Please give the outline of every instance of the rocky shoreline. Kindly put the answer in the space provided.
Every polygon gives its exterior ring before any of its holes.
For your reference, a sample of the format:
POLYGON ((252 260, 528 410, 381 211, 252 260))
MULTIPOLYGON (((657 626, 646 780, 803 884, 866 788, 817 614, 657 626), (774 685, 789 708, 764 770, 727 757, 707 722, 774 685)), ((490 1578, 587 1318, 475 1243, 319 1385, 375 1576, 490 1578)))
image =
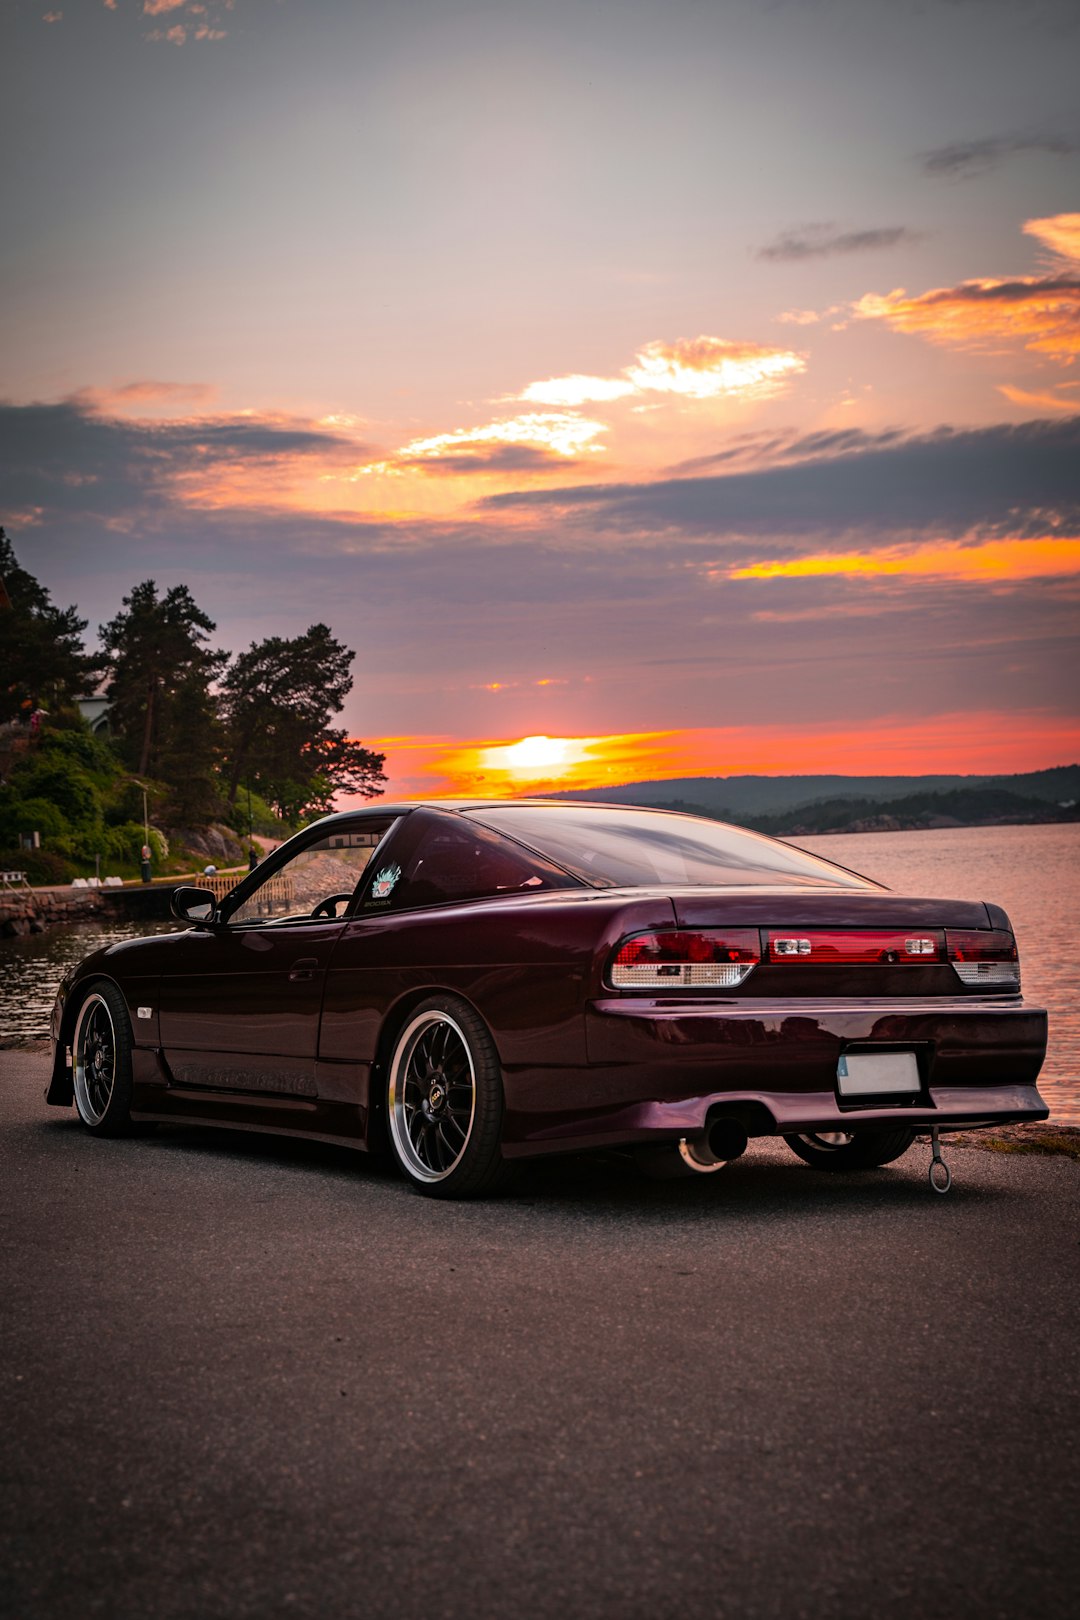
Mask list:
POLYGON ((50 926, 84 920, 100 913, 105 905, 102 895, 98 890, 57 890, 11 889, 0 894, 0 937, 22 937, 43 932, 50 926))

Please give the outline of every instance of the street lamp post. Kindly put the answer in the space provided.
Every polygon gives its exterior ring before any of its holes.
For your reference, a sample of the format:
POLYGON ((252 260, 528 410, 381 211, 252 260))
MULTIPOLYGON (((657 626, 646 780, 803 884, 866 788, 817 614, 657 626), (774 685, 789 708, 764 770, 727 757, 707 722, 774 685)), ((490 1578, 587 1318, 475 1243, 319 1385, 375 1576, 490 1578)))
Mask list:
POLYGON ((149 883, 151 879, 151 847, 149 843, 149 834, 147 790, 144 784, 139 783, 142 792, 144 815, 144 844, 141 851, 141 878, 144 883, 149 883))
POLYGON ((249 841, 249 870, 253 870, 258 863, 258 857, 253 842, 253 821, 251 795, 250 783, 246 784, 249 831, 248 835, 249 841))

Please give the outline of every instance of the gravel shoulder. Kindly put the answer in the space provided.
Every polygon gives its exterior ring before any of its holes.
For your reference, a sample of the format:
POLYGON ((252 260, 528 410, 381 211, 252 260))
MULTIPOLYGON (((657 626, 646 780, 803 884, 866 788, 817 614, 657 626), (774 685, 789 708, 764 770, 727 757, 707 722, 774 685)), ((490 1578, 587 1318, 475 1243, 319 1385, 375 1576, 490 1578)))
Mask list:
POLYGON ((776 1142, 760 1143, 720 1175, 687 1183, 647 1184, 614 1156, 544 1164, 514 1197, 450 1207, 418 1197, 381 1167, 343 1150, 261 1136, 171 1128, 123 1142, 94 1141, 67 1112, 44 1107, 45 1053, 0 1051, 0 1565, 0 1611, 28 1620, 313 1616, 671 1620, 1073 1616, 1076 1590, 1077 1361, 1080 1171, 1068 1155, 944 1148, 956 1181, 944 1199, 927 1188, 928 1147, 920 1143, 892 1167, 851 1177, 816 1174, 776 1142))

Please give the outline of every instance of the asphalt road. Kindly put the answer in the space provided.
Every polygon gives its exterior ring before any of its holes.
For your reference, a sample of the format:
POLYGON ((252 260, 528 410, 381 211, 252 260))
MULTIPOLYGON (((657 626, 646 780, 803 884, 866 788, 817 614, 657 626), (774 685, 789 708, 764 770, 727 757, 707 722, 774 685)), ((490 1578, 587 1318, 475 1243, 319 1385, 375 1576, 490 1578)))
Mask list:
POLYGON ((516 1197, 465 1206, 425 1201, 370 1161, 327 1147, 172 1127, 133 1141, 99 1142, 42 1100, 44 1056, 0 1052, 0 1388, 0 1609, 18 1619, 320 1616, 438 1620, 712 1617, 1056 1617, 1076 1614, 1078 1164, 955 1149, 956 1187, 944 1199, 928 1191, 923 1145, 890 1168, 851 1178, 821 1176, 778 1146, 758 1146, 719 1176, 676 1184, 648 1184, 620 1163, 595 1159, 545 1165, 516 1197))

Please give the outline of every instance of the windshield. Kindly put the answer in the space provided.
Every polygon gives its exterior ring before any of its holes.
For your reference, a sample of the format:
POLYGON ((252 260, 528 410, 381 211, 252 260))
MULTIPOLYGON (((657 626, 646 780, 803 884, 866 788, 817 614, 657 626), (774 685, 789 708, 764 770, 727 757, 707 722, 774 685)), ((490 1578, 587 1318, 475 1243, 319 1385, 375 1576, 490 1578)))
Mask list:
POLYGON ((670 884, 712 886, 806 886, 835 889, 879 889, 879 885, 787 844, 727 824, 670 812, 597 806, 508 804, 466 812, 469 816, 534 848, 594 887, 638 887, 670 884))

